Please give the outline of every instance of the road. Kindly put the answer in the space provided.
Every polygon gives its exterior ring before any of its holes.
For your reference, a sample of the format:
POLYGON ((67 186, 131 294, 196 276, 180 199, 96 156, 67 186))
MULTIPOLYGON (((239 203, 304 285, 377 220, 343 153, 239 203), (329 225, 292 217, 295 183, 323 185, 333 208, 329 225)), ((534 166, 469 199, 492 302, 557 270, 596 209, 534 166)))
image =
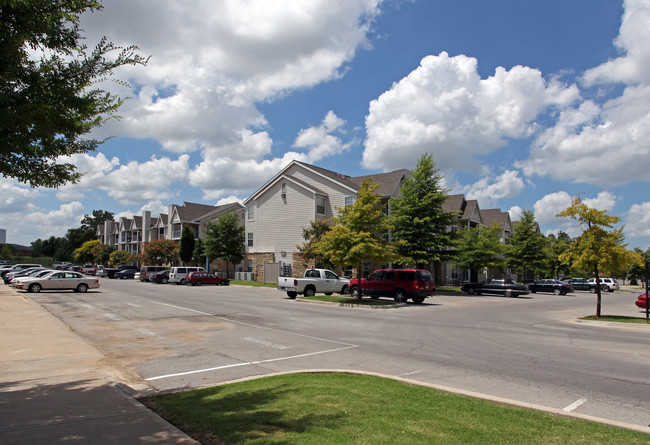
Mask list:
MULTIPOLYGON (((291 371, 319 369, 354 370, 399 376, 432 384, 644 426, 650 425, 650 327, 578 322, 576 317, 595 313, 595 296, 584 291, 564 296, 540 293, 518 298, 482 296, 435 296, 421 304, 392 309, 364 309, 296 301, 273 289, 238 286, 180 286, 102 279, 100 290, 84 294, 68 293, 29 294, 103 353, 108 363, 120 370, 128 383, 144 383, 159 391, 202 387, 246 377, 291 371)), ((619 291, 603 297, 603 314, 643 316, 633 305, 637 293, 619 291)))

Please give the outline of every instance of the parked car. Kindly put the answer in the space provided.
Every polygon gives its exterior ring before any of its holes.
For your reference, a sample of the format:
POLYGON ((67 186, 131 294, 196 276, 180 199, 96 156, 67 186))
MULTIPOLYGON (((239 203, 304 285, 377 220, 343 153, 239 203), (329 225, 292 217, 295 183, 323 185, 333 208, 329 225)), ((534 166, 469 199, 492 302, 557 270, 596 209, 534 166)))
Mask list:
POLYGON ((156 273, 152 276, 150 278, 150 282, 154 282, 160 284, 167 284, 169 279, 169 270, 165 270, 156 273))
POLYGON ((26 276, 30 274, 35 271, 47 270, 43 266, 37 266, 39 267, 34 267, 20 270, 16 270, 5 274, 3 278, 4 284, 9 284, 14 278, 26 276))
POLYGON ((40 277, 45 275, 52 271, 52 269, 29 269, 29 272, 23 272, 15 275, 8 284, 11 286, 15 287, 18 281, 35 277, 40 277))
POLYGON ((21 289, 25 289, 29 292, 37 293, 43 290, 71 290, 83 293, 90 289, 99 288, 99 279, 88 277, 78 272, 68 271, 51 271, 50 273, 40 277, 21 280, 16 283, 16 288, 21 289))
MULTIPOLYGON (((602 287, 601 289, 605 291, 611 292, 615 292, 613 291, 621 289, 618 283, 616 279, 611 278, 599 278, 599 282, 600 282, 602 287)), ((595 278, 592 278, 587 281, 590 283, 594 283, 595 285, 595 278)))
POLYGON ((164 271, 169 269, 168 267, 164 266, 142 266, 140 270, 140 278, 139 276, 140 281, 150 281, 151 277, 152 276, 158 272, 164 271))
POLYGON ((229 285, 229 280, 225 278, 217 276, 211 273, 207 272, 190 272, 187 277, 187 284, 199 286, 203 284, 229 285))
POLYGON ((349 287, 351 295, 356 298, 360 298, 363 295, 369 295, 374 299, 381 297, 391 297, 398 302, 405 302, 410 298, 416 303, 422 303, 426 297, 433 296, 436 289, 434 280, 429 271, 416 269, 382 269, 374 271, 366 278, 361 279, 361 290, 359 287, 359 279, 354 279, 350 280, 349 287))
POLYGON ((115 274, 115 278, 120 279, 134 279, 137 270, 131 269, 124 269, 119 271, 115 274))
POLYGON ((314 296, 318 291, 330 296, 334 293, 345 294, 350 281, 347 278, 341 277, 329 270, 325 269, 314 269, 306 269, 302 278, 284 277, 278 277, 278 291, 286 292, 289 298, 294 299, 299 295, 310 296, 314 296))
MULTIPOLYGON (((587 290, 592 293, 596 293, 597 287, 595 281, 591 282, 587 279, 583 278, 571 278, 564 281, 569 284, 576 290, 587 290)), ((602 290, 602 285, 601 288, 602 290)))
POLYGON ((106 276, 106 269, 102 266, 98 266, 95 272, 95 276, 103 277, 106 276))
POLYGON ((87 275, 95 275, 97 267, 96 265, 92 264, 85 264, 82 268, 82 273, 86 274, 87 275))
POLYGON ((185 285, 187 281, 187 275, 192 272, 207 272, 203 267, 171 267, 169 274, 169 281, 178 285, 185 285))
POLYGON ((511 279, 489 279, 479 283, 466 283, 461 286, 461 290, 468 293, 470 295, 493 294, 502 295, 508 297, 516 297, 527 294, 528 294, 528 287, 511 279))
POLYGON ((646 309, 647 301, 647 296, 644 294, 642 294, 638 296, 638 298, 635 303, 636 306, 642 309, 646 309))
POLYGON ((531 293, 542 292, 550 292, 556 295, 565 295, 573 291, 573 287, 569 284, 565 282, 559 280, 553 279, 544 279, 535 281, 527 285, 531 293))
POLYGON ((8 269, 7 269, 0 271, 0 276, 3 278, 8 273, 36 267, 43 267, 42 265, 38 264, 28 263, 30 264, 27 263, 23 264, 17 264, 8 269))

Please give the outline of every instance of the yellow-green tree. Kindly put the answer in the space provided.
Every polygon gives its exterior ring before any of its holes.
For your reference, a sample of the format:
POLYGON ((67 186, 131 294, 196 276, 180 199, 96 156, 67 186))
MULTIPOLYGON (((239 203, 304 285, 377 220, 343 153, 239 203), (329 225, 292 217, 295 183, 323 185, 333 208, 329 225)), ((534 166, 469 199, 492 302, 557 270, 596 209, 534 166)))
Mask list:
POLYGON ((109 259, 108 263, 110 267, 115 267, 121 264, 128 264, 132 263, 133 257, 128 251, 118 250, 111 253, 109 259))
MULTIPOLYGON (((636 263, 643 264, 643 257, 626 249, 624 241, 623 227, 614 229, 613 225, 618 223, 621 218, 608 215, 607 212, 588 207, 577 197, 572 200, 572 205, 555 216, 560 217, 568 217, 578 221, 583 231, 581 235, 574 239, 568 250, 560 255, 561 261, 574 267, 582 268, 593 271, 596 282, 599 282, 600 272, 604 272, 614 275, 620 274, 630 265, 636 263)), ((596 316, 601 317, 601 286, 597 286, 597 301, 596 316)))
POLYGON ((75 261, 79 263, 95 263, 95 260, 97 251, 97 247, 102 245, 101 241, 97 240, 91 240, 83 243, 81 247, 75 250, 74 257, 75 261))
MULTIPOLYGON (((343 266, 350 265, 356 265, 358 271, 357 276, 361 279, 361 271, 363 262, 372 262, 380 264, 399 261, 403 259, 398 253, 398 249, 401 243, 388 241, 389 233, 392 228, 380 197, 376 192, 378 184, 367 178, 362 182, 357 199, 354 204, 337 209, 340 215, 332 220, 333 224, 331 230, 324 234, 314 247, 315 252, 332 264, 343 266)), ((359 291, 358 298, 363 297, 359 291)))

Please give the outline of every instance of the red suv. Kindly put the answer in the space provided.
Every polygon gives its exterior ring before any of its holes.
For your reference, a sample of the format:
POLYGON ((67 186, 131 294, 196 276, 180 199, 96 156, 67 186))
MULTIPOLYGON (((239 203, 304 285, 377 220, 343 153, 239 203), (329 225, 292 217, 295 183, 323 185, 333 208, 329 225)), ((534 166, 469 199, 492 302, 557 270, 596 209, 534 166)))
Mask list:
MULTIPOLYGON (((391 297, 398 302, 406 302, 408 298, 412 299, 414 303, 422 303, 426 297, 433 296, 435 289, 435 283, 432 276, 429 271, 417 269, 381 269, 373 271, 367 278, 361 279, 361 294, 370 296, 374 299, 381 297, 391 297)), ((359 283, 357 279, 351 279, 349 284, 350 294, 356 298, 360 297, 359 283)))
POLYGON ((199 286, 204 284, 229 285, 229 280, 225 278, 220 277, 208 272, 191 272, 186 278, 186 284, 196 285, 199 286))

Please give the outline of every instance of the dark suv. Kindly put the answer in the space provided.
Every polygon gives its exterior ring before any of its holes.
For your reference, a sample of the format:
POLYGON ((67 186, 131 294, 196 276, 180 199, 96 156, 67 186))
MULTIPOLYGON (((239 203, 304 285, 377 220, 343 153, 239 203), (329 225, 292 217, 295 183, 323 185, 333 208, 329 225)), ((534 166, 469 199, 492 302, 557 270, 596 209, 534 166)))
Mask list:
POLYGON ((391 297, 397 302, 406 302, 410 297, 414 303, 422 303, 426 297, 433 296, 435 289, 435 283, 432 276, 429 271, 417 269, 380 269, 371 273, 368 277, 361 280, 361 291, 360 293, 358 279, 351 279, 349 285, 350 292, 353 297, 357 298, 361 295, 368 295, 375 299, 381 297, 391 297))

